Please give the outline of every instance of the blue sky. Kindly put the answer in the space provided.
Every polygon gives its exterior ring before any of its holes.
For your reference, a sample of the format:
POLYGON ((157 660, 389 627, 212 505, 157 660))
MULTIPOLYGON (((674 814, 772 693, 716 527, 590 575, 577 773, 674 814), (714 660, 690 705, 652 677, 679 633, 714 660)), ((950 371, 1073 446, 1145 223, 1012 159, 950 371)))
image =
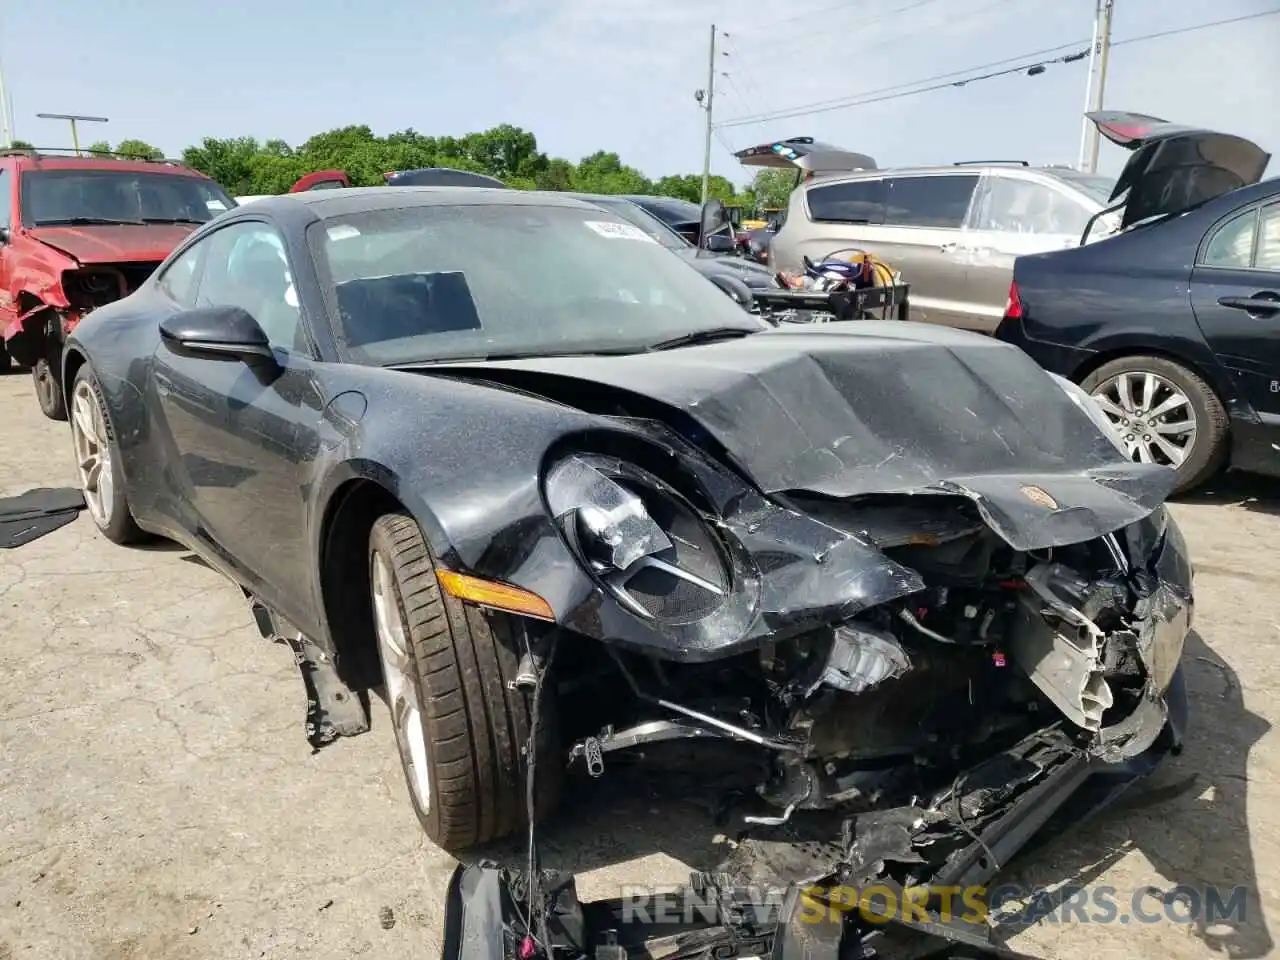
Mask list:
MULTIPOLYGON (((332 0, 222 0, 210 5, 166 0, 63 0, 48 4, 27 2, 0 7, 0 61, 13 100, 16 136, 52 147, 70 141, 65 124, 35 118, 37 112, 107 115, 109 124, 84 130, 81 140, 143 138, 174 154, 205 135, 279 137, 296 144, 317 131, 363 122, 381 133, 411 127, 428 134, 459 134, 508 122, 534 131, 543 150, 575 160, 596 149, 613 150, 649 175, 701 171, 703 118, 692 92, 705 84, 710 22, 729 34, 718 62, 717 116, 725 121, 881 89, 1077 41, 1088 47, 1094 0, 807 0, 806 4, 696 0, 368 0, 358 5, 332 0)), ((740 182, 748 178, 728 150, 779 137, 809 135, 870 154, 882 165, 992 158, 1068 163, 1076 161, 1088 63, 1078 61, 1030 78, 1020 74, 854 108, 718 130, 712 170, 740 182)), ((1114 49, 1105 104, 1244 134, 1280 153, 1280 20, 1280 15, 1114 49)), ((1280 8, 1280 0, 1116 0, 1114 40, 1280 8)), ((1100 156, 1103 171, 1118 170, 1122 152, 1104 143, 1100 156)))

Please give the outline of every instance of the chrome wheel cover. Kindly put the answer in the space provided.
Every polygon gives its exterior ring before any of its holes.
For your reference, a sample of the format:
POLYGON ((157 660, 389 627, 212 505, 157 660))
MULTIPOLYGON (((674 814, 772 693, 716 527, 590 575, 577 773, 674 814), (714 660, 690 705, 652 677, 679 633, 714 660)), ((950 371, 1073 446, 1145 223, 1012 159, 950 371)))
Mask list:
POLYGON ((110 443, 100 404, 89 381, 81 379, 74 388, 70 416, 73 440, 82 491, 89 512, 98 528, 106 528, 112 520, 114 507, 114 479, 110 443))
POLYGON ((374 551, 371 573, 372 600, 376 633, 394 731, 406 769, 408 783, 417 804, 424 813, 430 810, 431 791, 430 772, 423 711, 409 647, 408 635, 398 591, 389 562, 381 551, 374 551))
POLYGON ((1181 466, 1194 448, 1198 427, 1195 411, 1187 394, 1166 378, 1148 371, 1127 371, 1110 378, 1097 386, 1092 395, 1120 435, 1131 458, 1138 462, 1162 464, 1176 468, 1181 466))

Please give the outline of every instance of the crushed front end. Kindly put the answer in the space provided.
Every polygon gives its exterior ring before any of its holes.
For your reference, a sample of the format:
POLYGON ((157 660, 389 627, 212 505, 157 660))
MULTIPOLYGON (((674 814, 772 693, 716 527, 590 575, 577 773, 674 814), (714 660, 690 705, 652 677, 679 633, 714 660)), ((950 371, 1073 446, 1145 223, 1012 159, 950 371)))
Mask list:
POLYGON ((572 755, 599 777, 611 752, 663 740, 730 740, 757 746, 765 769, 757 792, 773 811, 745 816, 753 837, 740 845, 725 870, 742 882, 810 883, 835 874, 853 882, 969 886, 983 883, 1074 797, 1103 802, 1181 743, 1186 708, 1178 668, 1193 612, 1191 567, 1182 535, 1163 505, 1144 505, 1157 489, 1118 491, 1105 477, 973 478, 922 492, 837 499, 801 493, 766 498, 659 426, 646 425, 696 482, 684 485, 658 462, 607 454, 571 454, 547 472, 547 504, 571 550, 602 588, 596 602, 582 606, 569 631, 617 639, 598 645, 594 692, 567 715, 601 721, 593 730, 580 730, 572 755), (814 816, 830 827, 814 854, 814 816), (1105 781, 1105 797, 1080 788, 1105 781))

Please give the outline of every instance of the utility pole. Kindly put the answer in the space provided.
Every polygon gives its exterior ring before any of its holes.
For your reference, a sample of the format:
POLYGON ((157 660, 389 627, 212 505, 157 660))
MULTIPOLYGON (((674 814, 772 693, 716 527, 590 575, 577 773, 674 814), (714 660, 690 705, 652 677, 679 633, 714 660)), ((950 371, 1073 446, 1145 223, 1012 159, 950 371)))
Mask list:
POLYGON ((83 115, 72 115, 39 113, 36 117, 44 119, 51 119, 66 120, 70 122, 73 147, 77 157, 80 153, 77 123, 81 121, 86 122, 96 122, 107 123, 109 118, 83 115))
MULTIPOLYGON (((1093 44, 1090 54, 1090 64, 1088 84, 1086 90, 1086 113, 1102 110, 1104 104, 1105 88, 1111 42, 1111 31, 1114 0, 1097 0, 1095 15, 1093 44)), ((1091 173, 1096 172, 1100 140, 1096 126, 1086 118, 1082 118, 1083 131, 1079 161, 1079 166, 1091 173)))
POLYGON ((708 81, 704 99, 700 90, 697 96, 706 114, 703 175, 702 182, 701 202, 705 204, 708 200, 713 126, 713 114, 716 43, 716 28, 713 23, 710 30, 708 81))

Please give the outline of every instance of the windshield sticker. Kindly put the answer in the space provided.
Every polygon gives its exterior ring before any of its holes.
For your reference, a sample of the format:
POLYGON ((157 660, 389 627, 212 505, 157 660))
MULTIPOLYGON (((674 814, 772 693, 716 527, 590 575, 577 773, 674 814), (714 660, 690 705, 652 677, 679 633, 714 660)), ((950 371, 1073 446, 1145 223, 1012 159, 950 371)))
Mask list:
POLYGON ((637 240, 649 243, 657 243, 654 239, 642 230, 630 224, 602 221, 586 221, 586 226, 601 236, 613 239, 628 239, 637 240))
POLYGON ((206 201, 207 208, 211 211, 224 211, 228 208, 222 201, 215 199, 206 201))
POLYGON ((360 236, 359 230, 355 227, 351 225, 337 225, 327 229, 327 235, 330 240, 336 241, 354 238, 360 236))

